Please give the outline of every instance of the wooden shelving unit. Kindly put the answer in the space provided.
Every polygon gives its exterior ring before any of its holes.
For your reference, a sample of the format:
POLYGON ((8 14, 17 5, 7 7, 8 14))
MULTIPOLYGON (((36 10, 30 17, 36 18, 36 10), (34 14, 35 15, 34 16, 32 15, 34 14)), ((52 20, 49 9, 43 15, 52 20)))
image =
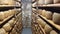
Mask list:
POLYGON ((0 21, 0 25, 8 20, 14 16, 15 15, 12 15, 8 17, 2 21, 0 21))
POLYGON ((40 16, 50 24, 60 31, 60 25, 55 24, 52 20, 49 20, 41 15, 38 16, 40 16))
MULTIPOLYGON (((9 32, 9 34, 12 32, 13 28, 17 27, 15 25, 17 25, 17 24, 19 20, 20 19, 16 20, 14 26, 12 28, 9 32)), ((17 14, 16 17, 16 18, 21 15, 21 12, 17 14)), ((22 30, 22 25, 20 29, 22 30)))

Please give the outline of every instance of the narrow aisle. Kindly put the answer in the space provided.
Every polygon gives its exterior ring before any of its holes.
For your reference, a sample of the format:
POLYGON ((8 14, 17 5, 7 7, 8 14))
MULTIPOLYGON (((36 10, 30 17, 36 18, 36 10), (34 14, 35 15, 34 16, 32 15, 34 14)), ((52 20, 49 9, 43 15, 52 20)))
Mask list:
POLYGON ((22 34, 32 34, 31 28, 23 28, 22 34))

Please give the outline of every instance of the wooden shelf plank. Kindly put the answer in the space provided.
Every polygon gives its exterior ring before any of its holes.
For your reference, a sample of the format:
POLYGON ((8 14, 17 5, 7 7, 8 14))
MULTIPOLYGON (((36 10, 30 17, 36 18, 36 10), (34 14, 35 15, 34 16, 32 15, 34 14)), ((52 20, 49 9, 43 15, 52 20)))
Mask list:
POLYGON ((60 25, 55 24, 52 20, 49 20, 41 15, 39 15, 49 23, 54 26, 54 27, 60 31, 60 25))
POLYGON ((12 17, 14 16, 12 15, 8 17, 2 21, 0 21, 0 25, 11 18, 12 17))
POLYGON ((0 7, 22 7, 20 6, 16 5, 18 6, 14 5, 0 5, 0 7))
POLYGON ((35 7, 60 7, 60 4, 48 4, 46 5, 35 5, 35 7))

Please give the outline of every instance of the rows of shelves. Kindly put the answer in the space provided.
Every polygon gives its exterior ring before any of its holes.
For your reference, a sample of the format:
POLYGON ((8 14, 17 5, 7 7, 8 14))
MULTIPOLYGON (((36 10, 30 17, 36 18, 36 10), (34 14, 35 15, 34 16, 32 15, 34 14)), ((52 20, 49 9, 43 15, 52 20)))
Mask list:
MULTIPOLYGON (((52 27, 53 31, 54 30, 59 34, 60 34, 60 25, 55 24, 52 20, 49 20, 45 17, 41 15, 34 12, 33 12, 36 16, 37 17, 38 17, 44 21, 45 22, 47 22, 45 23, 52 27)), ((40 25, 39 22, 38 24, 40 25)))
MULTIPOLYGON (((22 19, 18 20, 20 19, 16 19, 15 23, 11 30, 10 29, 9 34, 11 33, 13 29, 15 29, 17 30, 18 33, 21 33, 22 30, 22 24, 20 20, 22 19), (17 25, 20 25, 21 27, 18 29, 16 29, 17 27, 17 25), (17 24, 18 23, 19 23, 21 24, 17 24)), ((17 18, 19 16, 21 16, 21 12, 17 14, 16 17, 17 18)))
POLYGON ((55 24, 52 20, 49 20, 41 15, 38 15, 41 17, 45 20, 50 24, 56 28, 56 29, 60 31, 60 25, 55 24))

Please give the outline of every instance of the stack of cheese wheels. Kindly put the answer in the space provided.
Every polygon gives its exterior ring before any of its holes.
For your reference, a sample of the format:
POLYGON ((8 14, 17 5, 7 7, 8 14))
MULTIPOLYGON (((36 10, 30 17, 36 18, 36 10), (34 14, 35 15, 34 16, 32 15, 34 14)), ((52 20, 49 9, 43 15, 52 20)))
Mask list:
POLYGON ((52 34, 59 34, 55 31, 53 30, 49 33, 52 34))
POLYGON ((11 14, 9 15, 13 15, 17 13, 17 10, 16 9, 12 9, 12 10, 7 11, 11 14))
POLYGON ((47 22, 44 22, 40 17, 38 20, 37 18, 37 23, 39 23, 42 27, 43 29, 45 27, 46 23, 47 22))
POLYGON ((3 12, 0 12, 0 20, 1 20, 5 19, 4 14, 3 12))
POLYGON ((38 14, 42 15, 42 9, 40 9, 36 12, 38 12, 38 14))
POLYGON ((3 20, 9 16, 16 14, 17 11, 15 10, 7 10, 9 11, 0 12, 0 20, 3 20))
POLYGON ((35 20, 35 15, 36 14, 32 13, 32 18, 34 22, 35 20))
POLYGON ((10 33, 11 34, 16 34, 16 29, 15 31, 14 27, 10 33))
POLYGON ((52 4, 53 2, 53 0, 45 0, 45 4, 52 4))
POLYGON ((8 34, 8 32, 5 33, 8 34))
POLYGON ((54 3, 57 4, 55 3, 60 3, 60 0, 53 0, 54 3))
POLYGON ((38 0, 38 5, 45 4, 45 1, 43 0, 38 0))
POLYGON ((0 4, 3 5, 15 5, 16 4, 14 0, 0 0, 0 4))
POLYGON ((7 23, 3 26, 3 30, 4 28, 6 32, 7 30, 7 32, 11 30, 12 27, 11 27, 9 23, 7 23))
POLYGON ((58 13, 54 13, 53 16, 53 22, 59 25, 60 25, 60 14, 58 13))
POLYGON ((0 30, 0 34, 6 34, 6 32, 2 27, 0 30))
POLYGON ((51 33, 49 32, 52 31, 52 29, 47 23, 44 28, 44 29, 46 33, 47 34, 51 33))
POLYGON ((9 21, 7 22, 12 26, 13 26, 15 22, 15 18, 13 18, 9 21))
POLYGON ((44 16, 45 18, 46 14, 46 10, 42 10, 42 16, 44 16))
POLYGON ((44 16, 48 19, 52 19, 52 12, 48 11, 46 11, 46 16, 44 16))

